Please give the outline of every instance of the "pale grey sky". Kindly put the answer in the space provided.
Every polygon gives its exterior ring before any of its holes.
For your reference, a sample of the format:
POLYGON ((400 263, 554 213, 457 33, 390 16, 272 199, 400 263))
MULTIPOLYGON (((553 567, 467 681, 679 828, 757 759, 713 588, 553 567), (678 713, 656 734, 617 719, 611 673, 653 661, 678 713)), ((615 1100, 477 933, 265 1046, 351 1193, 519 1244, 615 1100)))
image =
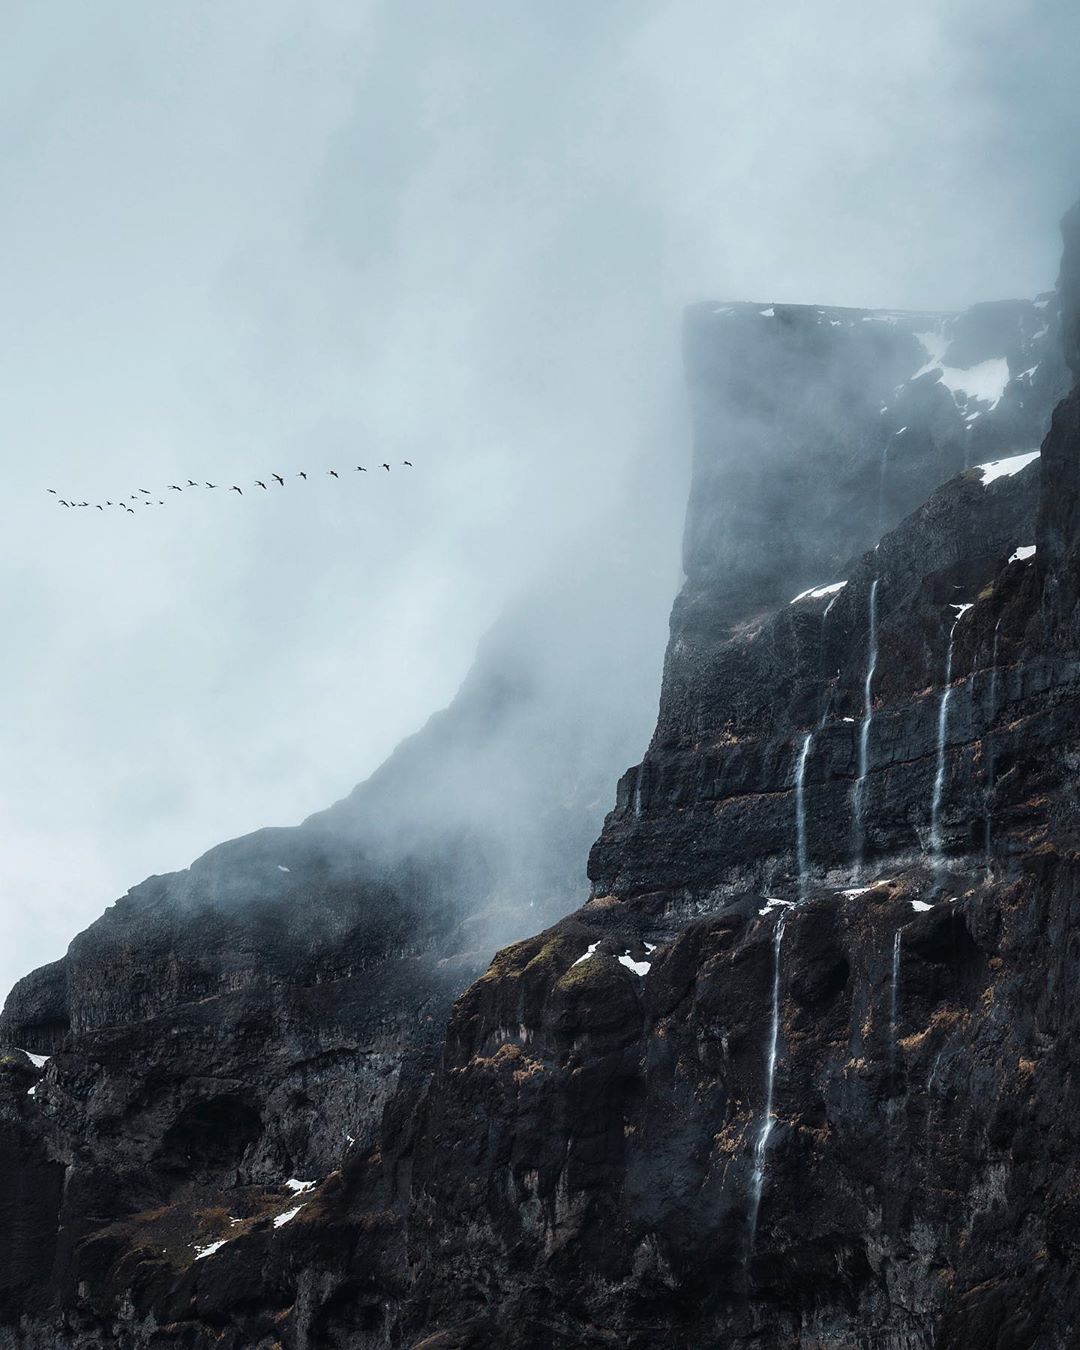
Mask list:
POLYGON ((706 296, 939 308, 1048 288, 1057 272, 1057 218, 1080 186, 1073 62, 1080 32, 1076 6, 1053 0, 815 0, 750 6, 719 0, 345 0, 56 4, 0 4, 0 341, 4 662, 0 674, 0 898, 8 940, 0 951, 0 991, 32 966, 61 953, 72 935, 144 874, 180 867, 213 843, 264 824, 293 822, 342 795, 456 690, 479 637, 507 602, 591 528, 598 544, 619 527, 620 482, 650 471, 661 481, 656 528, 637 520, 643 569, 667 552, 675 591, 678 542, 663 503, 685 490, 686 446, 678 399, 678 309, 706 296), (46 485, 92 498, 193 477, 242 482, 303 468, 313 481, 270 497, 187 496, 133 519, 57 509, 46 485), (412 458, 417 471, 332 485, 326 467, 412 458))

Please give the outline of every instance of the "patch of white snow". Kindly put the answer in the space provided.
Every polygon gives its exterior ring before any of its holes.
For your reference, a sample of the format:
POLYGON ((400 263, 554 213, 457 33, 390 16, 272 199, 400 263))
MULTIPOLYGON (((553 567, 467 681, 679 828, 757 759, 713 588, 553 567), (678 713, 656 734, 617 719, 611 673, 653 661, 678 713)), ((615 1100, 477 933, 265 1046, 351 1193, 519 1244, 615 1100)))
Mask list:
POLYGON ((599 941, 590 945, 584 954, 572 963, 572 967, 582 963, 592 957, 595 953, 599 945, 599 941))
POLYGON ((910 902, 913 909, 917 912, 925 912, 930 910, 934 906, 927 902, 919 900, 913 900, 910 902))
POLYGON ((204 1259, 212 1255, 226 1244, 227 1239, 221 1239, 202 1247, 195 1247, 196 1254, 194 1259, 199 1260, 204 1259))
POLYGON ((316 1186, 316 1181, 302 1181, 295 1178, 290 1178, 284 1183, 285 1187, 295 1194, 302 1194, 312 1190, 316 1186))
POLYGON ((273 1227, 276 1229, 280 1228, 291 1221, 305 1206, 302 1204, 276 1217, 273 1222, 273 1227))
POLYGON ((793 597, 789 604, 794 604, 806 599, 819 599, 838 594, 848 583, 844 580, 839 582, 810 588, 793 597))
POLYGON ((1007 561, 1010 563, 1028 560, 1036 554, 1036 545, 1034 545, 1021 546, 1017 548, 1007 561))
POLYGON ((982 473, 982 482, 984 487, 1000 478, 1013 476, 1021 471, 1040 456, 1040 451, 1036 449, 980 465, 974 467, 982 473))
POLYGON ((619 963, 632 972, 640 977, 646 976, 651 968, 651 962, 635 962, 631 957, 628 949, 626 953, 618 958, 619 963))

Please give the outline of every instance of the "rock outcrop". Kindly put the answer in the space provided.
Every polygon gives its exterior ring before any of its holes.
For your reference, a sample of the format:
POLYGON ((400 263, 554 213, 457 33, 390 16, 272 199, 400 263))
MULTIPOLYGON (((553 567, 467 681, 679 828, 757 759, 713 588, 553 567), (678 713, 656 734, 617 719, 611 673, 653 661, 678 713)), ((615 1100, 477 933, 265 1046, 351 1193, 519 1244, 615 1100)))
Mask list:
MULTIPOLYGON (((456 828, 407 855, 394 831, 365 839, 355 801, 324 820, 226 845, 177 878, 151 879, 12 995, 1 1026, 7 1042, 53 1056, 42 1068, 14 1050, 0 1068, 0 1139, 12 1159, 0 1198, 16 1240, 0 1245, 0 1347, 417 1347, 662 1346, 1032 1350, 1071 1346, 1078 1316, 1076 982, 1080 975, 1077 765, 1080 761, 1080 431, 1065 362, 1078 303, 1075 228, 1068 222, 1060 294, 941 317, 777 306, 698 306, 687 318, 687 362, 696 428, 695 473, 685 541, 686 584, 674 607, 657 728, 643 762, 625 775, 590 859, 591 899, 540 933, 504 947, 480 976, 464 916, 483 909, 485 853, 456 828)), ((483 721, 493 690, 483 689, 472 710, 483 721)))

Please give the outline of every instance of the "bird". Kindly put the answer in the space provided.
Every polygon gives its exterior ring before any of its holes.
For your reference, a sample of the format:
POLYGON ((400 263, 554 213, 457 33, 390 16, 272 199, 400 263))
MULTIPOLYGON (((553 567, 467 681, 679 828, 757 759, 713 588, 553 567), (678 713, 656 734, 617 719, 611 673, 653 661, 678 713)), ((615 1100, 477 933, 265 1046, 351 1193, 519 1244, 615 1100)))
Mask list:
POLYGON ((278 473, 273 473, 272 478, 276 480, 283 488, 284 484, 284 480, 278 473))
POLYGON ((96 509, 100 510, 98 511, 103 511, 104 507, 100 504, 96 504, 96 509))
POLYGON ((149 490, 145 489, 140 489, 139 491, 147 496, 151 496, 152 495, 149 490))
POLYGON ((367 472, 366 467, 357 465, 355 471, 360 472, 367 472))
POLYGON ((197 486, 197 483, 193 480, 188 480, 187 486, 192 487, 197 486))
POLYGON ((300 471, 297 475, 306 481, 307 479, 307 475, 305 471, 300 471))
POLYGON ((49 488, 51 489, 47 489, 47 492, 52 494, 54 495, 58 495, 57 490, 53 489, 49 488))
POLYGON ((382 466, 385 470, 389 472, 391 467, 389 464, 384 462, 382 466))
POLYGON ((205 483, 205 487, 209 489, 213 489, 219 486, 208 481, 205 483))
POLYGON ((59 504, 67 508, 70 504, 66 500, 60 499, 59 504))
POLYGON ((107 501, 106 504, 107 506, 111 506, 113 505, 112 501, 107 501))
POLYGON ((182 487, 178 485, 168 485, 170 490, 183 491, 182 487))
POLYGON ((266 490, 266 484, 260 480, 255 480, 255 484, 266 490))
POLYGON ((328 471, 328 475, 337 478, 339 477, 338 472, 332 469, 328 471))
POLYGON ((243 495, 242 490, 238 486, 234 485, 228 490, 235 491, 240 495, 243 495))
POLYGON ((413 467, 412 463, 407 460, 405 460, 402 462, 404 466, 413 467))

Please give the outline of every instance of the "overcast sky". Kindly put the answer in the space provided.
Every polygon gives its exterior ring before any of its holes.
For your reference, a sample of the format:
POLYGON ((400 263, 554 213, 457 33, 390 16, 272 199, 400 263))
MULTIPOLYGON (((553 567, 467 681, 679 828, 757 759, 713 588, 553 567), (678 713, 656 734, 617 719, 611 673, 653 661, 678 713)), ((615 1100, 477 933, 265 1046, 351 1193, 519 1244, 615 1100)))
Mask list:
MULTIPOLYGON (((1057 219, 1080 187, 1074 64, 1080 31, 1076 0, 776 0, 771 4, 665 0, 176 0, 0 4, 0 395, 2 612, 0 759, 0 994, 147 873, 176 869, 216 842, 265 824, 293 822, 342 795, 457 689, 479 637, 509 600, 586 530, 618 531, 615 484, 646 471, 684 495, 687 455, 678 395, 678 320, 684 302, 709 297, 940 308, 1049 288, 1057 272, 1057 219), (136 517, 57 508, 46 486, 93 500, 191 478, 244 485, 245 494, 171 494, 136 517), (385 459, 417 467, 348 478, 346 470, 385 459), (289 487, 264 495, 250 483, 277 470, 289 487)), ((676 531, 644 524, 641 555, 669 554, 673 593, 678 580, 676 531)))

